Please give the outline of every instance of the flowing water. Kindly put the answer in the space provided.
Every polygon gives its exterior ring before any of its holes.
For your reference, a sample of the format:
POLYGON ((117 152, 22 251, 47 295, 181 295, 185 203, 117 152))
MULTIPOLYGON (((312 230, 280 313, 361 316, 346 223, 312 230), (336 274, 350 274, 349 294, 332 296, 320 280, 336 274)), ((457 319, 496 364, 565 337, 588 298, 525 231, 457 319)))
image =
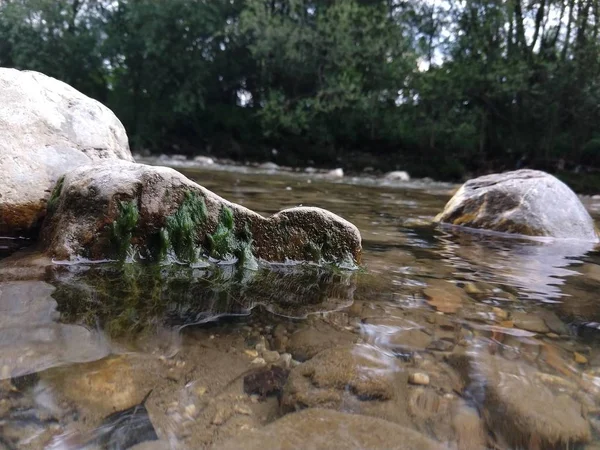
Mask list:
MULTIPOLYGON (((425 182, 386 184, 367 178, 332 180, 309 174, 270 173, 248 170, 197 170, 184 173, 221 196, 267 215, 298 205, 321 206, 342 216, 357 225, 363 237, 363 259, 359 270, 322 266, 262 265, 258 271, 238 271, 227 265, 189 267, 99 263, 41 264, 33 251, 13 253, 28 242, 0 239, 0 449, 155 448, 288 448, 411 448, 488 449, 600 448, 600 265, 600 257, 591 244, 574 241, 548 242, 432 226, 430 221, 448 200, 455 186, 425 182), (336 416, 322 433, 334 433, 327 442, 303 416, 289 416, 296 410, 318 407, 379 418, 362 434, 347 415, 336 416), (397 442, 411 428, 417 440, 397 442), (260 439, 260 446, 252 447, 252 438, 260 439)), ((599 205, 588 203, 589 210, 595 215, 599 205)))

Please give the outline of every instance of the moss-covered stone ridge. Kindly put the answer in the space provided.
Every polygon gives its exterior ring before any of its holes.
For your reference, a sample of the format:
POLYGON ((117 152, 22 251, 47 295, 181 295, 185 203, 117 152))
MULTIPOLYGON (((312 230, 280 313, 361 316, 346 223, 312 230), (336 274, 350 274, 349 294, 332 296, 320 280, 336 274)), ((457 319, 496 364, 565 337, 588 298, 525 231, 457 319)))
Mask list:
POLYGON ((538 236, 565 239, 574 239, 598 242, 599 238, 596 225, 577 196, 569 187, 553 176, 541 171, 531 170, 520 170, 499 174, 486 175, 466 182, 449 201, 442 212, 436 216, 435 221, 459 226, 531 236, 538 236))
POLYGON ((358 229, 348 221, 326 210, 306 207, 288 209, 267 218, 239 205, 229 202, 190 180, 173 169, 119 161, 82 167, 66 174, 56 205, 56 211, 44 222, 41 235, 43 246, 47 255, 60 260, 79 258, 93 259, 123 259, 131 257, 147 260, 168 261, 187 264, 205 260, 236 261, 248 268, 257 267, 257 260, 272 262, 302 261, 348 265, 360 263, 361 239, 358 229))

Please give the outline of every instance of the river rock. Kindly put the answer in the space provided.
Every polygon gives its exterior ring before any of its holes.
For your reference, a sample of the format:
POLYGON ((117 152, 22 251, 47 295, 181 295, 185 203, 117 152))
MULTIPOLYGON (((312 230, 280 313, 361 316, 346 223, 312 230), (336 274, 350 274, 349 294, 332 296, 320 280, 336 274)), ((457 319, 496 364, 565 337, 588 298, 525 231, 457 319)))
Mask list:
POLYGON ((384 176, 384 180, 389 181, 410 181, 410 175, 405 171, 393 171, 388 173, 384 176))
POLYGON ((284 410, 296 410, 311 407, 338 409, 386 419, 404 425, 411 423, 407 413, 408 381, 408 374, 400 368, 399 360, 368 345, 355 345, 338 347, 322 351, 310 360, 293 369, 284 388, 281 404, 284 410))
POLYGON ((574 448, 591 440, 591 433, 588 421, 584 415, 582 404, 561 389, 555 389, 540 382, 539 372, 529 365, 481 352, 473 362, 473 391, 482 393, 480 397, 483 414, 489 428, 494 430, 511 448, 546 449, 563 449, 574 448))
POLYGON ((598 234, 594 222, 578 198, 568 186, 553 176, 541 171, 524 169, 510 172, 483 176, 466 182, 456 193, 446 205, 444 209, 434 220, 438 222, 500 232, 513 233, 525 235, 598 241, 598 234))
POLYGON ((282 262, 290 260, 302 260, 340 262, 360 260, 361 236, 355 226, 331 212, 318 208, 300 207, 284 210, 267 219, 251 210, 225 200, 170 168, 145 165, 122 161, 113 161, 108 163, 80 167, 66 174, 61 184, 56 189, 56 210, 43 222, 42 237, 47 254, 59 259, 82 257, 94 259, 104 259, 114 254, 114 245, 110 242, 113 223, 123 216, 122 206, 125 201, 136 209, 127 244, 134 245, 141 254, 152 254, 160 243, 168 218, 182 211, 184 202, 191 201, 195 206, 202 201, 205 206, 204 218, 195 221, 189 215, 178 230, 182 235, 192 229, 193 241, 188 246, 206 247, 209 242, 209 234, 214 234, 227 207, 231 213, 231 233, 236 236, 251 234, 253 256, 269 261, 282 262))
POLYGON ((245 433, 214 448, 221 450, 230 450, 244 449, 248 450, 279 449, 318 449, 322 450, 333 449, 370 449, 375 450, 382 449, 419 449, 424 450, 443 449, 442 445, 411 429, 383 420, 371 417, 328 410, 311 408, 300 412, 289 414, 280 419, 253 433, 245 433))
POLYGON ((288 343, 287 349, 295 360, 303 362, 313 357, 323 350, 342 345, 354 343, 357 338, 353 333, 345 331, 340 331, 330 326, 323 324, 315 324, 315 326, 308 326, 301 329, 292 334, 288 343))
POLYGON ((110 110, 95 100, 91 99, 64 83, 37 72, 0 68, 0 97, 2 104, 0 111, 0 217, 0 235, 14 235, 26 234, 36 228, 45 214, 46 206, 50 193, 58 178, 64 173, 76 167, 107 159, 133 161, 124 127, 110 110))
POLYGON ((67 367, 51 369, 42 378, 59 392, 61 396, 79 405, 83 405, 93 411, 100 416, 106 416, 117 411, 125 410, 139 403, 142 399, 145 393, 140 390, 138 381, 134 375, 134 369, 128 360, 126 356, 116 356, 84 364, 71 365, 67 367))

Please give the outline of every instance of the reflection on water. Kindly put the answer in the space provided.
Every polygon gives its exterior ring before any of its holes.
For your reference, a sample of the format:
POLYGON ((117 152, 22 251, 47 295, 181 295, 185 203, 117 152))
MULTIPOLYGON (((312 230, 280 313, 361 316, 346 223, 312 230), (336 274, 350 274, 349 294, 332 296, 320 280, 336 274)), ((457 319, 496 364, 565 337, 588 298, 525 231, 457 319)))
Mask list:
POLYGON ((459 231, 454 228, 442 233, 438 238, 438 253, 443 256, 444 261, 456 269, 455 275, 474 281, 485 281, 507 285, 518 289, 521 297, 546 302, 559 301, 563 294, 560 287, 565 283, 566 277, 579 274, 572 267, 580 262, 582 258, 595 249, 595 243, 575 240, 542 240, 510 238, 489 233, 459 231))
MULTIPOLYGON (((543 241, 431 226, 429 221, 447 202, 450 186, 421 182, 405 185, 382 185, 367 178, 335 183, 307 174, 257 174, 237 172, 199 171, 189 173, 208 188, 229 199, 266 214, 300 204, 327 208, 355 223, 363 233, 363 269, 352 272, 329 267, 270 265, 253 272, 219 264, 200 268, 136 264, 53 265, 33 255, 0 260, 0 449, 232 448, 252 436, 265 438, 263 448, 274 448, 292 435, 302 436, 303 447, 323 448, 312 415, 294 415, 295 410, 324 407, 344 413, 325 418, 341 443, 367 443, 374 448, 404 448, 497 449, 598 448, 600 430, 600 311, 597 294, 600 283, 600 257, 593 245, 575 241, 543 241), (351 414, 371 417, 368 430, 357 426, 351 414)), ((24 241, 0 240, 0 259, 22 247, 24 241)))
POLYGON ((98 325, 112 335, 141 331, 145 327, 157 325, 170 326, 192 326, 214 321, 225 316, 247 316, 256 306, 262 306, 268 311, 280 316, 298 319, 305 318, 312 313, 334 311, 352 304, 355 285, 355 276, 353 272, 330 269, 326 267, 273 265, 264 267, 257 271, 240 269, 233 265, 214 265, 203 269, 162 265, 109 264, 89 266, 68 266, 64 271, 57 271, 53 284, 58 288, 54 295, 63 320, 75 323, 83 323, 89 326, 98 325))

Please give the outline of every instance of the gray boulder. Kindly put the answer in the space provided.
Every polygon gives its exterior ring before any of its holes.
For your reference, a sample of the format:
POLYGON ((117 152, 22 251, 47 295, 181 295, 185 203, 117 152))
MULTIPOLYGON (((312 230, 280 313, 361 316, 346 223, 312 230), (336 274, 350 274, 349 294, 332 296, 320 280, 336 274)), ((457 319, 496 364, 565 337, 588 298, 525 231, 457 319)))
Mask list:
POLYGON ((0 68, 0 174, 0 234, 13 236, 27 233, 38 226, 46 211, 46 203, 53 186, 62 174, 76 167, 105 159, 133 161, 124 127, 112 112, 98 102, 87 97, 65 83, 36 72, 0 68))
POLYGON ((251 256, 273 262, 298 261, 359 262, 362 238, 354 225, 330 212, 319 208, 301 207, 288 209, 266 218, 246 208, 227 201, 170 168, 144 165, 122 161, 114 161, 96 165, 79 167, 67 173, 56 186, 51 199, 52 206, 42 228, 41 237, 48 255, 58 259, 89 258, 97 260, 136 253, 145 258, 162 259, 165 254, 183 262, 192 262, 205 253, 218 260, 238 259, 251 256))
POLYGON ((598 242, 598 233, 594 222, 578 198, 569 187, 555 177, 544 172, 533 170, 518 170, 499 174, 493 174, 470 180, 463 185, 446 205, 443 211, 434 220, 438 222, 474 228, 533 236, 543 236, 557 238, 568 238, 598 242))

